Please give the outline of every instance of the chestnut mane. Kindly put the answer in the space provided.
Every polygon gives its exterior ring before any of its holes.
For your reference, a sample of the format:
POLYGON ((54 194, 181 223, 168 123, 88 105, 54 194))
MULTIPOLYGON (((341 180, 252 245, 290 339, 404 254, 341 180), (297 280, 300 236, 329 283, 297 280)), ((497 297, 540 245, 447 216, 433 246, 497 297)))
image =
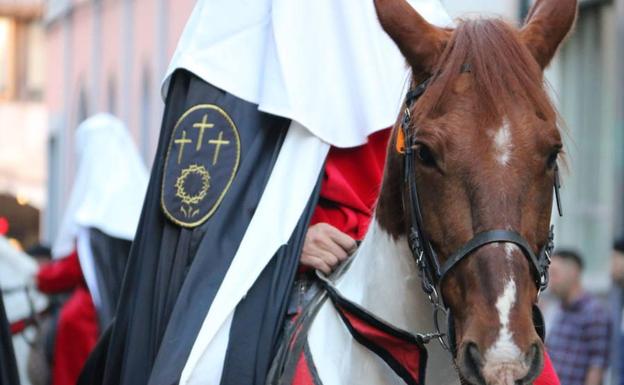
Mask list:
POLYGON ((468 65, 476 88, 477 97, 474 107, 478 115, 486 120, 483 124, 493 124, 505 117, 515 120, 514 112, 519 101, 524 101, 533 106, 539 117, 545 120, 556 119, 556 113, 544 88, 543 71, 521 39, 518 30, 502 20, 494 19, 460 20, 434 70, 435 79, 415 106, 414 115, 421 118, 438 116, 444 113, 443 109, 445 96, 449 95, 457 79, 461 75, 463 66, 468 65))

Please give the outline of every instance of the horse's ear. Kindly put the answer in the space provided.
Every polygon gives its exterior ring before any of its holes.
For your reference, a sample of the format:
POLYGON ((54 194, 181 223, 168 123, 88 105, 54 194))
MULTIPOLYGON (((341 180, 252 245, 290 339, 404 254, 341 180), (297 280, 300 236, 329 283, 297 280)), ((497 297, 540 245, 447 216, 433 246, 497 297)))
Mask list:
POLYGON ((449 35, 448 31, 439 28, 427 22, 406 0, 374 0, 375 5, 379 19, 383 28, 397 45, 415 72, 431 72, 443 51, 449 35))
POLYGON ((525 25, 521 31, 521 35, 523 40, 541 67, 546 68, 554 56, 558 48, 571 30, 574 24, 578 9, 577 0, 536 0, 527 17, 525 25))

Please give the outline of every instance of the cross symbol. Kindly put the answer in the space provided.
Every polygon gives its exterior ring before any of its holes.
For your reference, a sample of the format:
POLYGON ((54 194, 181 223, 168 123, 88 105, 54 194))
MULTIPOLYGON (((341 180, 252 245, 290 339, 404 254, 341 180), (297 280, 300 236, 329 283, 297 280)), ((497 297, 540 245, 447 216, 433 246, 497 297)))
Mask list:
POLYGON ((180 147, 178 155, 178 164, 180 164, 184 149, 184 146, 189 143, 192 143, 192 140, 186 138, 186 131, 183 131, 182 138, 174 140, 174 143, 180 145, 180 147))
POLYGON ((218 160, 220 149, 222 145, 229 145, 231 141, 223 140, 223 132, 222 130, 219 134, 218 139, 209 141, 209 144, 212 144, 216 146, 212 165, 216 165, 218 160))
POLYGON ((203 140, 204 130, 207 128, 213 128, 215 124, 208 123, 208 119, 207 114, 204 114, 204 115, 201 122, 198 122, 192 125, 193 128, 197 128, 200 130, 199 132, 198 143, 197 141, 196 151, 198 151, 201 149, 203 140))

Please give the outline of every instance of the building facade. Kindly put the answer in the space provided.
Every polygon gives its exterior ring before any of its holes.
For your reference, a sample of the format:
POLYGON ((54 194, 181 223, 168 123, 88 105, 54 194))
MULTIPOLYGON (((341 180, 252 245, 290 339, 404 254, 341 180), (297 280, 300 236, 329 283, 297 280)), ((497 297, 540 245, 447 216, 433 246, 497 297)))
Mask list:
POLYGON ((548 75, 552 90, 562 118, 562 130, 565 142, 566 162, 564 169, 562 195, 565 209, 564 216, 557 221, 557 244, 564 247, 570 247, 580 250, 587 264, 586 285, 596 291, 604 291, 611 285, 609 276, 611 248, 615 237, 624 236, 624 121, 623 108, 624 72, 621 63, 622 53, 622 29, 624 1, 582 0, 575 31, 560 52, 548 75))
POLYGON ((45 74, 42 54, 44 46, 44 32, 40 20, 44 7, 43 0, 0 0, 0 224, 0 235, 6 236, 19 247, 28 247, 37 242, 39 233, 39 210, 46 205, 46 143, 48 122, 46 110, 42 97, 44 89, 44 78, 45 74))
POLYGON ((183 28, 195 2, 194 0, 49 0, 45 17, 46 41, 45 61, 46 65, 46 89, 45 100, 49 113, 48 168, 49 172, 48 201, 43 235, 49 240, 53 240, 71 188, 71 183, 74 173, 74 131, 81 121, 98 112, 111 112, 127 123, 148 168, 152 163, 160 127, 163 105, 160 95, 160 84, 183 28))

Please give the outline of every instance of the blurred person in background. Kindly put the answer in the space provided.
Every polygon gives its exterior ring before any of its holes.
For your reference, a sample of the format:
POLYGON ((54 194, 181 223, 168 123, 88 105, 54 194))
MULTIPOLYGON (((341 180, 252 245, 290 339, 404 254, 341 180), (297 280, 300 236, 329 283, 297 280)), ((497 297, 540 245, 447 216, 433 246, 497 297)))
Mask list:
MULTIPOLYGON (((29 343, 30 347, 27 360, 27 373, 29 381, 33 385, 46 385, 50 384, 51 364, 53 359, 54 339, 54 332, 58 318, 58 313, 60 308, 67 296, 65 294, 48 296, 48 306, 44 312, 40 313, 37 319, 37 326, 35 330, 35 335, 29 343)), ((51 261, 51 249, 47 244, 39 243, 25 250, 26 254, 35 260, 38 265, 42 265, 51 261)))
POLYGON ((577 252, 570 250, 557 250, 553 255, 550 270, 550 284, 549 289, 560 301, 558 312, 549 326, 550 330, 546 340, 546 346, 562 385, 599 385, 603 383, 604 375, 609 363, 609 355, 610 321, 608 312, 595 297, 584 290, 581 282, 584 263, 581 257, 577 252))
POLYGON ((611 266, 612 288, 610 294, 610 307, 612 319, 612 326, 613 336, 611 346, 611 361, 612 385, 624 385, 624 294, 624 238, 620 238, 614 242, 611 261, 611 266))
MULTIPOLYGON (((38 333, 41 319, 47 315, 49 302, 46 296, 34 289, 34 277, 38 271, 39 265, 33 258, 16 247, 16 243, 0 235, 0 288, 2 292, 2 302, 4 302, 6 319, 9 323, 9 328, 12 341, 14 354, 20 381, 25 384, 29 384, 28 370, 29 356, 32 349, 33 336, 38 333)), ((13 384, 16 382, 4 382, 0 380, 0 384, 13 384)), ((49 366, 45 364, 43 369, 49 372, 49 366)), ((41 385, 48 385, 47 381, 41 385)))
POLYGON ((108 114, 98 114, 88 119, 79 126, 76 132, 77 171, 70 198, 59 233, 52 250, 53 261, 41 266, 36 278, 40 290, 48 294, 71 293, 69 299, 63 304, 58 317, 53 353, 51 385, 74 385, 90 352, 96 344, 99 334, 111 321, 116 307, 129 249, 136 230, 147 184, 147 171, 124 124, 118 119, 108 114))

